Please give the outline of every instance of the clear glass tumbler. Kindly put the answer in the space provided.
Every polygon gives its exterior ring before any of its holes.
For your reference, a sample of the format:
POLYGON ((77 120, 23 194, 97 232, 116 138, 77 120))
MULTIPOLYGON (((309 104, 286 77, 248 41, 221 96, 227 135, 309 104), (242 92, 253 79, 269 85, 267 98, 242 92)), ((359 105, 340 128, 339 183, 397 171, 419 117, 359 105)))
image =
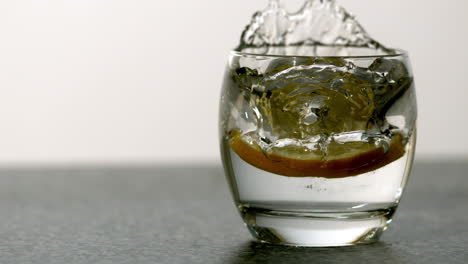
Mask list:
MULTIPOLYGON (((219 123, 222 160, 234 201, 246 225, 254 238, 265 243, 311 246, 336 246, 369 243, 377 240, 390 222, 400 200, 412 165, 415 147, 417 106, 413 78, 407 53, 399 50, 394 55, 356 56, 294 56, 263 55, 252 53, 231 51, 221 94, 219 123)), ((366 54, 360 48, 347 48, 346 54, 366 54)))

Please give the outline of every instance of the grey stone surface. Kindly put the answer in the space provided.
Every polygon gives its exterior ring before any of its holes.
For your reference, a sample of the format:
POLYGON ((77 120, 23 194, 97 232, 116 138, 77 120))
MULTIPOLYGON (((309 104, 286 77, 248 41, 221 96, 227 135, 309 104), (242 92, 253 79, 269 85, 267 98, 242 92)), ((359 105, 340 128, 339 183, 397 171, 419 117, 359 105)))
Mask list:
POLYGON ((381 242, 371 245, 336 248, 299 248, 263 245, 252 242, 234 207, 221 169, 216 166, 180 167, 124 168, 16 169, 0 169, 0 263, 175 263, 392 263, 468 263, 468 162, 417 162, 401 205, 390 228, 384 235, 381 242))

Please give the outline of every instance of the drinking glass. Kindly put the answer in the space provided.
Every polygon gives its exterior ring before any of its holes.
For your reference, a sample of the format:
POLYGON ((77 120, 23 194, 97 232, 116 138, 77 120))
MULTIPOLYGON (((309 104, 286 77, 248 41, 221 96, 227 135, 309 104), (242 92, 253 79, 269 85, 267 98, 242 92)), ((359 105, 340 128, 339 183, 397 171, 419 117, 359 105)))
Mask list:
POLYGON ((219 130, 223 165, 235 205, 252 236, 260 242, 301 246, 338 246, 368 243, 376 241, 391 221, 403 193, 411 168, 415 149, 417 108, 413 78, 407 53, 398 49, 394 54, 375 54, 363 48, 330 47, 326 56, 298 56, 266 55, 254 49, 247 52, 231 51, 225 74, 220 101, 219 130))

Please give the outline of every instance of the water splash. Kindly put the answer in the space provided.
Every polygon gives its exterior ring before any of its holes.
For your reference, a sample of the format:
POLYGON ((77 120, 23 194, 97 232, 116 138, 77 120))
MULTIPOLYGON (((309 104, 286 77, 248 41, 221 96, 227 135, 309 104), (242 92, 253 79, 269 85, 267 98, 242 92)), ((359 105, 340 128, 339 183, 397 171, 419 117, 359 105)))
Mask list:
MULTIPOLYGON (((331 46, 336 47, 360 47, 370 49, 377 53, 391 54, 395 51, 386 48, 381 44, 372 38, 367 33, 354 16, 349 13, 334 0, 306 0, 301 8, 296 12, 290 13, 283 6, 279 0, 269 0, 268 6, 262 11, 256 12, 253 16, 251 22, 242 33, 240 43, 236 50, 246 52, 251 52, 263 54, 288 55, 303 55, 312 56, 321 55, 317 47, 331 46)), ((337 49, 333 49, 334 55, 349 55, 343 54, 343 50, 337 49)))

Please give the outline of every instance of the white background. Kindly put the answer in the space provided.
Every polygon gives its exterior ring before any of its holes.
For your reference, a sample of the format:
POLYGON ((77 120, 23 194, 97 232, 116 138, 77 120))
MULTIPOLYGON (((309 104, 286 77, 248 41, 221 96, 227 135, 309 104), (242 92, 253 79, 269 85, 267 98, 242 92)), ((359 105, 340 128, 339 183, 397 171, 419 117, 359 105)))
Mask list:
MULTIPOLYGON (((266 0, 180 0, 176 1, 132 0, 18 0, 10 1, 2 0, 0 7, 0 165, 119 163, 176 162, 188 163, 218 161, 217 112, 221 81, 229 50, 236 45, 242 29, 248 23, 253 12, 266 6, 266 0)), ((417 153, 419 158, 448 159, 457 156, 468 157, 467 125, 468 101, 467 95, 468 59, 468 0, 340 0, 339 2, 358 17, 367 30, 377 39, 390 46, 404 48, 410 52, 416 79, 419 108, 419 133, 417 153)), ((298 1, 290 0, 292 8, 298 6, 298 1)))

